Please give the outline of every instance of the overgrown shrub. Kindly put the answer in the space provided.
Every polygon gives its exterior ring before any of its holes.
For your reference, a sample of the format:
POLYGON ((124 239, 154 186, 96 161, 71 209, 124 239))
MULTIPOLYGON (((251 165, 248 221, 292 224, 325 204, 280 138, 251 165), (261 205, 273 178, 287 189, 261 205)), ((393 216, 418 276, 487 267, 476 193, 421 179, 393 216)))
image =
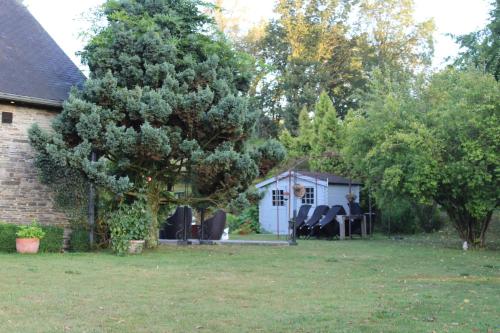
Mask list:
POLYGON ((77 228, 72 231, 70 238, 70 247, 71 251, 76 252, 86 252, 90 250, 90 248, 89 231, 82 228, 77 228))
POLYGON ((149 227, 151 220, 150 214, 145 207, 144 203, 137 201, 132 204, 121 204, 118 209, 110 214, 108 219, 108 223, 111 234, 111 247, 116 254, 120 255, 124 255, 128 250, 130 240, 145 240, 148 235, 149 227))
POLYGON ((259 213, 257 204, 244 209, 239 215, 229 215, 228 220, 228 226, 231 233, 239 233, 243 234, 254 233, 260 233, 261 231, 259 220, 259 213))
POLYGON ((45 233, 45 237, 40 241, 40 245, 39 252, 63 252, 64 232, 64 228, 56 226, 41 226, 42 229, 45 233))
POLYGON ((385 232, 407 234, 412 234, 418 232, 430 232, 437 231, 442 228, 444 221, 439 215, 436 205, 426 205, 413 203, 403 198, 394 198, 393 200, 382 206, 379 210, 380 220, 379 218, 381 228, 385 232))
POLYGON ((15 241, 16 237, 17 227, 16 225, 0 222, 0 251, 3 252, 15 252, 16 250, 16 246, 15 241))
MULTIPOLYGON (((45 234, 45 237, 40 241, 40 245, 39 252, 61 252, 63 248, 63 238, 64 230, 62 227, 52 226, 41 226, 41 228, 45 234)), ((18 229, 18 225, 5 223, 0 222, 0 252, 16 252, 16 233, 18 229)))

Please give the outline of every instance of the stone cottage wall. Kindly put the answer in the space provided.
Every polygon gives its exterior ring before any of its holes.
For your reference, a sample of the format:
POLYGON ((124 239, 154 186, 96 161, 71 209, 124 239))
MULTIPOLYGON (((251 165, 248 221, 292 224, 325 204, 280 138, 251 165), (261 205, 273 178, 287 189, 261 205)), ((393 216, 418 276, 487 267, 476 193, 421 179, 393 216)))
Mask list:
POLYGON ((27 132, 33 123, 37 123, 43 128, 49 128, 51 119, 56 116, 56 112, 39 108, 20 106, 13 104, 0 103, 0 112, 13 112, 13 124, 4 124, 0 122, 0 221, 19 224, 31 223, 34 218, 43 224, 58 225, 67 225, 67 219, 63 213, 57 211, 54 207, 51 193, 47 187, 39 183, 36 170, 33 165, 33 151, 30 146, 27 132))

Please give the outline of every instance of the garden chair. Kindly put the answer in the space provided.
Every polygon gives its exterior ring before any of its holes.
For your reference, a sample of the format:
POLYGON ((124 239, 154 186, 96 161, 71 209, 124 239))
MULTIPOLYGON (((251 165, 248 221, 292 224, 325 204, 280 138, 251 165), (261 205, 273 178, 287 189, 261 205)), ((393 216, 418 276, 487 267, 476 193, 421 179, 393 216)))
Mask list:
POLYGON ((309 235, 310 231, 310 227, 314 226, 322 217, 329 210, 329 206, 325 205, 320 205, 315 208, 315 209, 310 219, 309 219, 302 224, 297 230, 297 237, 309 235))
POLYGON ((322 220, 319 223, 315 225, 311 231, 311 236, 322 237, 326 237, 331 239, 336 236, 340 235, 340 227, 338 222, 335 218, 339 215, 347 215, 342 205, 335 205, 330 208, 328 212, 322 220))
POLYGON ((160 239, 184 239, 184 235, 186 238, 190 238, 191 234, 192 209, 188 207, 178 206, 176 210, 173 215, 168 218, 163 225, 160 230, 160 239), (186 235, 184 233, 186 225, 186 235), (185 211, 187 215, 185 219, 185 211))
POLYGON ((310 232, 309 236, 316 236, 318 239, 320 236, 324 236, 332 238, 339 233, 339 227, 337 219, 337 215, 345 215, 344 207, 340 205, 333 205, 328 211, 324 217, 317 223, 309 228, 310 232))
POLYGON ((354 203, 349 203, 348 205, 350 209, 350 215, 355 215, 356 217, 348 221, 346 225, 346 236, 350 236, 353 234, 357 234, 361 236, 362 234, 361 223, 362 225, 362 217, 358 217, 363 215, 363 212, 359 204, 360 203, 352 202, 354 203))
POLYGON ((201 228, 201 234, 200 240, 220 240, 224 231, 226 223, 226 213, 222 210, 218 210, 213 217, 203 221, 201 228))
POLYGON ((302 226, 307 218, 307 215, 311 207, 311 205, 302 205, 299 209, 297 216, 296 215, 295 226, 296 230, 302 226))

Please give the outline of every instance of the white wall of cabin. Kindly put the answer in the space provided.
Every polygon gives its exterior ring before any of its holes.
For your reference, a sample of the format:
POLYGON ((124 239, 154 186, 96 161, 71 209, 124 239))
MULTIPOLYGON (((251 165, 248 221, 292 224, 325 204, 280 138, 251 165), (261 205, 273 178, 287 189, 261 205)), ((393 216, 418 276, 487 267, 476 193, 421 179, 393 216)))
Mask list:
MULTIPOLYGON (((346 196, 349 192, 349 186, 347 185, 334 184, 334 185, 330 184, 328 187, 328 206, 337 205, 342 205, 347 214, 349 212, 349 208, 348 208, 346 196)), ((360 185, 352 185, 352 191, 356 196, 355 202, 359 202, 360 185)))

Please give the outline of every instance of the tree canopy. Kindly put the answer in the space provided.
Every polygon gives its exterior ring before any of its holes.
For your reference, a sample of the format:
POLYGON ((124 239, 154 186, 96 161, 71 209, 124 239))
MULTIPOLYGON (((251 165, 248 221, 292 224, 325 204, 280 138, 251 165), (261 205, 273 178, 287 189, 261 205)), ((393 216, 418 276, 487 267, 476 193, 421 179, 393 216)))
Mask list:
POLYGON ((490 20, 486 27, 478 31, 457 37, 456 39, 463 49, 456 61, 456 65, 463 67, 467 67, 471 66, 489 73, 493 74, 496 80, 500 81, 500 0, 492 1, 492 8, 490 14, 490 20))
POLYGON ((359 111, 351 113, 347 119, 345 140, 342 153, 345 161, 358 175, 363 176, 366 185, 371 188, 379 202, 396 197, 408 198, 425 205, 434 201, 441 205, 447 212, 463 239, 473 244, 479 242, 484 246, 485 236, 493 212, 500 203, 500 185, 498 181, 500 129, 499 113, 500 107, 500 85, 490 76, 474 71, 462 72, 448 70, 434 75, 428 84, 422 80, 395 83, 378 74, 371 84, 371 92, 365 96, 364 103, 359 111))
POLYGON ((35 125, 30 131, 30 138, 40 157, 49 158, 61 165, 70 167, 80 171, 95 184, 130 196, 145 195, 153 217, 149 238, 150 246, 156 245, 158 223, 157 214, 161 204, 172 200, 169 193, 178 182, 189 181, 193 194, 191 203, 221 204, 242 193, 259 173, 259 165, 247 151, 245 142, 251 135, 257 112, 248 108, 247 94, 250 76, 245 65, 245 59, 215 29, 210 18, 201 12, 201 2, 188 0, 164 0, 158 1, 136 0, 108 0, 103 7, 103 14, 109 23, 92 38, 82 53, 82 58, 90 68, 90 77, 81 90, 74 89, 52 126, 53 133, 49 134, 35 125), (97 154, 97 161, 88 160, 92 153, 97 154))

